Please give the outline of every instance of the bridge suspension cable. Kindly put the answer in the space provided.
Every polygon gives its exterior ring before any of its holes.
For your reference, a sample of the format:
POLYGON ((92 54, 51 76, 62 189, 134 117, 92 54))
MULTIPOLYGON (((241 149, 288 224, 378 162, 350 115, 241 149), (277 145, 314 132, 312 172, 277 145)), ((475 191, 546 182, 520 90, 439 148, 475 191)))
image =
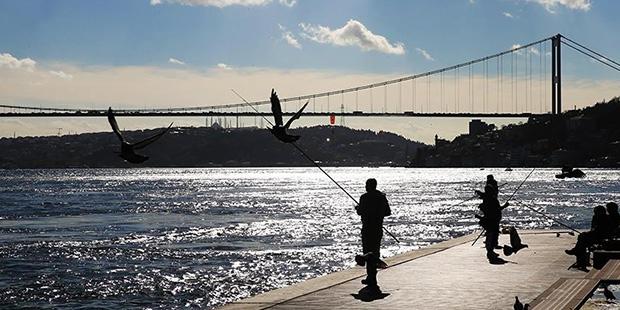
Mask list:
MULTIPOLYGON (((469 67, 470 73, 470 96, 469 100, 471 111, 474 111, 474 99, 475 95, 474 91, 476 80, 472 81, 473 75, 472 66, 481 62, 484 67, 484 74, 488 79, 488 60, 508 54, 513 54, 550 39, 549 37, 521 46, 516 47, 502 52, 443 68, 422 73, 356 87, 346 88, 337 90, 306 95, 282 98, 279 100, 284 104, 290 102, 301 102, 307 100, 312 100, 314 106, 316 103, 316 99, 324 97, 327 99, 327 112, 331 111, 331 97, 338 95, 344 96, 344 94, 369 89, 371 100, 371 112, 373 103, 373 89, 380 87, 384 87, 384 100, 383 111, 388 112, 387 103, 388 99, 387 86, 406 81, 427 77, 427 100, 426 111, 431 113, 430 85, 432 76, 440 73, 442 87, 444 80, 443 73, 465 67, 469 67)), ((230 109, 243 108, 246 103, 232 103, 214 106, 175 107, 167 108, 137 109, 123 109, 127 112, 176 112, 199 111, 218 109, 230 109)), ((100 112, 104 109, 70 108, 49 108, 26 106, 22 106, 0 105, 0 107, 38 111, 72 112, 83 111, 95 111, 100 112)), ((485 84, 483 93, 484 99, 484 112, 489 102, 488 93, 488 85, 485 84)), ((271 104, 268 100, 250 102, 255 106, 271 104)), ((415 93, 415 81, 414 83, 412 103, 415 109, 416 102, 415 93)), ((444 107, 444 102, 443 91, 439 107, 444 107)))
MULTIPOLYGON (((359 86, 298 96, 280 98, 284 113, 290 113, 294 104, 300 105, 307 100, 312 100, 312 111, 306 110, 310 115, 339 114, 365 115, 371 114, 414 115, 470 114, 484 115, 501 114, 508 115, 540 113, 554 113, 553 103, 551 111, 545 108, 544 102, 551 98, 548 93, 548 81, 553 79, 549 74, 547 65, 555 66, 547 60, 547 52, 551 49, 551 55, 555 55, 556 43, 565 45, 615 70, 620 72, 620 63, 569 38, 557 35, 522 45, 515 45, 509 50, 450 66, 426 72, 359 86), (406 96, 410 96, 407 87, 411 88, 410 111, 402 111, 409 107, 406 96), (355 93, 355 98, 345 95, 349 93, 355 93), (355 104, 347 102, 355 99, 355 104), (368 90, 367 97, 365 93, 359 93, 368 90), (391 86, 398 83, 398 87, 391 86)), ((255 115, 248 111, 245 103, 231 103, 222 105, 141 109, 116 109, 127 116, 156 115, 174 115, 198 116, 207 114, 227 117, 227 113, 244 116, 253 116, 266 113, 257 111, 255 115)), ((44 112, 56 115, 71 111, 77 115, 92 115, 104 113, 105 109, 60 108, 6 105, 0 105, 0 108, 44 112)), ((271 104, 268 100, 250 102, 252 106, 257 107, 271 104)))
POLYGON ((620 71, 620 64, 617 62, 599 53, 580 44, 564 36, 560 36, 565 39, 571 43, 565 41, 561 41, 561 43, 599 62, 617 71, 620 71))

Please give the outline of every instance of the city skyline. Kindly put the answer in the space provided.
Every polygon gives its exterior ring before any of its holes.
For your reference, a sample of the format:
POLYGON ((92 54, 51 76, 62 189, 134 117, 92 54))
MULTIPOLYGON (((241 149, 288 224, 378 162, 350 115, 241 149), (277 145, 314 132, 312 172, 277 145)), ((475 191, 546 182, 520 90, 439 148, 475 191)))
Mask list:
MULTIPOLYGON (((620 5, 610 1, 564 0, 454 1, 440 5, 431 2, 365 1, 329 1, 197 0, 138 1, 34 1, 24 2, 12 1, 0 3, 0 32, 5 39, 0 45, 0 100, 1 104, 86 108, 125 108, 198 106, 206 103, 224 104, 240 101, 229 91, 233 87, 250 100, 266 100, 272 86, 284 97, 357 86, 444 67, 511 48, 559 33, 575 39, 617 59, 612 52, 620 49, 620 39, 608 34, 615 25, 613 13, 620 5)), ((581 107, 615 96, 619 84, 617 74, 566 49, 564 66, 566 107, 581 107)), ((450 138, 466 130, 468 120, 426 119, 406 119, 402 121, 351 119, 346 122, 352 127, 394 131, 410 138, 430 143, 435 133, 450 138)), ((1 136, 54 134, 62 126, 66 131, 81 132, 107 130, 105 120, 55 119, 46 121, 27 119, 6 119, 0 127, 1 136)), ((133 120, 133 128, 153 127, 165 120, 133 120)), ((328 123, 325 118, 300 121, 299 126, 328 123)), ((205 119, 187 120, 174 119, 177 123, 200 126, 205 119)))

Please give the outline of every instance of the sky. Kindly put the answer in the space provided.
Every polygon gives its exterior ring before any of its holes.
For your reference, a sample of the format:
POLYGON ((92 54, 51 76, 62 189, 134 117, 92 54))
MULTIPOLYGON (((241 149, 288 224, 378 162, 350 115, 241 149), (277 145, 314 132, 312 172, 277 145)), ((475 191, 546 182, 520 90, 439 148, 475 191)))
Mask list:
MULTIPOLYGON (((249 100, 266 100, 272 87, 285 97, 352 87, 441 68, 498 52, 560 33, 619 61, 620 38, 617 34, 620 2, 596 0, 454 0, 447 1, 345 0, 334 1, 308 0, 5 0, 0 2, 0 104, 50 107, 107 108, 173 107, 215 105, 240 102, 230 90, 234 88, 249 100)), ((563 70, 565 107, 582 107, 620 94, 620 77, 618 73, 564 47, 563 70)), ((347 118, 346 126, 393 131, 416 140, 431 142, 435 134, 450 139, 467 130, 467 119, 377 118, 347 118)), ((109 131, 106 119, 61 118, 53 119, 6 118, 0 124, 0 136, 54 135, 58 133, 109 131)), ((205 119, 124 118, 119 121, 125 129, 160 127, 171 121, 183 126, 204 126, 205 119)), ((544 77, 535 75, 534 82, 532 106, 548 101, 543 93, 544 77)), ((326 124, 328 119, 303 117, 296 125, 326 124)), ((454 106, 464 94, 454 86, 454 106)), ((537 50, 534 62, 550 57, 537 50)), ((336 99, 352 108, 352 97, 336 99)), ((390 100, 389 111, 404 104, 390 100)), ((425 99, 411 96, 405 105, 425 99)), ((488 120, 498 124, 523 120, 488 120)), ((498 101, 508 95, 498 88, 498 101)), ((243 125, 254 125, 255 119, 245 119, 243 125)), ((434 94, 440 87, 435 80, 432 85, 434 94)), ((394 89, 384 95, 395 99, 394 89)), ((367 93, 361 101, 369 101, 367 93)))

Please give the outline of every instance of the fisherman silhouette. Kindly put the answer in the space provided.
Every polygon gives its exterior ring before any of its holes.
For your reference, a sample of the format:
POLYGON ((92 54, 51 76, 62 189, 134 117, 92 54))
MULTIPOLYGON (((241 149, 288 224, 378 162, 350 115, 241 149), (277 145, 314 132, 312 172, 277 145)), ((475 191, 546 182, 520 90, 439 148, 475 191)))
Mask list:
POLYGON ((591 223, 591 227, 590 231, 584 232, 578 235, 577 242, 573 248, 565 251, 568 255, 575 255, 577 259, 576 263, 572 267, 585 271, 587 271, 587 266, 589 263, 589 256, 586 249, 601 239, 609 237, 610 233, 610 222, 604 206, 596 206, 593 211, 593 215, 591 223))
POLYGON ((119 156, 125 160, 131 163, 138 164, 146 161, 149 157, 135 153, 134 151, 141 149, 147 146, 157 140, 167 132, 171 127, 173 123, 170 124, 169 127, 154 135, 138 142, 134 143, 129 143, 123 136, 119 128, 111 107, 110 107, 107 114, 108 120, 111 126, 113 131, 121 142, 121 151, 119 156))
POLYGON ((528 247, 528 245, 522 243, 517 231, 514 226, 513 226, 508 229, 510 236, 510 246, 506 245, 504 245, 503 250, 505 256, 509 256, 513 254, 515 254, 520 250, 528 247))
POLYGON ((482 216, 476 215, 482 228, 486 230, 485 243, 485 247, 487 251, 487 258, 490 263, 500 263, 498 254, 494 252, 495 248, 500 249, 498 245, 499 231, 499 226, 502 216, 501 211, 508 206, 508 201, 501 207, 498 200, 498 191, 497 182, 492 175, 488 174, 484 192, 476 190, 475 192, 483 201, 479 206, 479 207, 483 214, 482 216))
POLYGON ((361 216, 362 224, 362 245, 364 255, 356 255, 356 262, 360 265, 366 264, 367 278, 362 280, 362 284, 366 284, 370 290, 380 291, 376 278, 377 270, 382 261, 380 259, 380 248, 383 231, 383 218, 392 214, 387 200, 384 194, 376 189, 377 185, 376 179, 371 178, 366 181, 366 193, 360 197, 359 203, 356 207, 357 214, 361 216))
POLYGON ((299 119, 303 111, 306 107, 308 105, 309 101, 306 102, 299 111, 288 120, 286 124, 283 125, 282 112, 280 101, 274 89, 272 89, 270 98, 271 104, 271 109, 275 120, 275 124, 270 130, 273 135, 278 139, 283 142, 287 143, 291 143, 296 141, 301 137, 296 135, 289 135, 286 131, 290 126, 294 120, 299 119))

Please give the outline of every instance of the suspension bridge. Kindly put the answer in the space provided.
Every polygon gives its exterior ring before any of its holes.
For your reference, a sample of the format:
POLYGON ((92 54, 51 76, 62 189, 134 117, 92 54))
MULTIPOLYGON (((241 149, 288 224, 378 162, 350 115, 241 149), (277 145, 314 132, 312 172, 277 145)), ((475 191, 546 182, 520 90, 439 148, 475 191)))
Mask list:
MULTIPOLYGON (((477 117, 524 118, 539 115, 557 115, 562 113, 562 45, 620 73, 620 64, 588 47, 558 33, 553 36, 522 45, 516 45, 508 50, 451 66, 427 72, 360 86, 284 98, 280 99, 284 115, 293 115, 306 100, 310 102, 303 116, 402 117, 450 117, 473 118, 477 117)), ((138 109, 115 109, 116 116, 133 117, 161 117, 165 116, 184 117, 254 117, 271 115, 269 100, 250 102, 251 108, 245 102, 189 107, 138 109)), ((0 105, 0 117, 105 117, 108 109, 93 109, 0 105)))

